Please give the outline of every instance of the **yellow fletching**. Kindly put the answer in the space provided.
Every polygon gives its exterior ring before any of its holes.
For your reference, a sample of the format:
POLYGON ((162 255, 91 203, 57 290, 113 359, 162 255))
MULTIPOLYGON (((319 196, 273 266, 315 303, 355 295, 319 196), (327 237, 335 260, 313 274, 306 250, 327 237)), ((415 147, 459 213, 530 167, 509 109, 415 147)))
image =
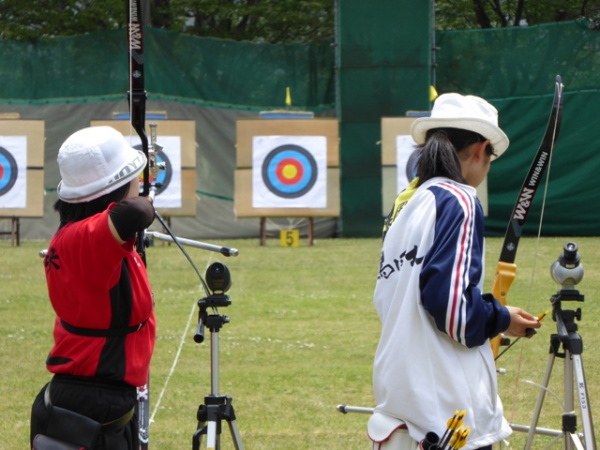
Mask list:
POLYGON ((458 430, 452 437, 450 441, 450 446, 453 447, 455 446, 461 435, 461 430, 458 430))
POLYGON ((456 410, 453 417, 449 418, 447 422, 447 426, 448 428, 452 428, 452 426, 457 419, 459 415, 459 411, 457 410, 456 410))

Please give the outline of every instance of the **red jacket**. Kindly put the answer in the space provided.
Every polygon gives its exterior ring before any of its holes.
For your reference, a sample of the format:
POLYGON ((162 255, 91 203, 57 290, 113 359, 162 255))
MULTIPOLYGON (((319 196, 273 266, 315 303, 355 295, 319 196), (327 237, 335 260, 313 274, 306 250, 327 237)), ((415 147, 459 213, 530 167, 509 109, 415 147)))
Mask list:
POLYGON ((57 316, 54 328, 54 345, 46 362, 49 372, 125 382, 133 386, 141 386, 147 382, 150 362, 155 340, 155 320, 152 294, 144 265, 134 248, 133 240, 119 246, 111 234, 108 224, 108 210, 78 222, 69 223, 58 231, 51 241, 47 255, 44 260, 49 297, 57 316))

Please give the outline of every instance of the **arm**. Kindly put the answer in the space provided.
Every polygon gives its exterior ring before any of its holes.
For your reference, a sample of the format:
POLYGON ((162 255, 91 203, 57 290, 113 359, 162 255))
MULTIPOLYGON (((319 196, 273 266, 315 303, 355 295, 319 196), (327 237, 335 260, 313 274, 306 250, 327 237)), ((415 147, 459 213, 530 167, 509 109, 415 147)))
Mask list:
POLYGON ((504 307, 509 311, 511 320, 508 328, 504 330, 506 335, 514 337, 531 337, 533 334, 527 334, 527 329, 536 329, 542 327, 539 318, 535 317, 529 313, 517 307, 511 306, 504 307))
POLYGON ((154 210, 149 197, 143 197, 139 196, 126 199, 118 203, 109 211, 108 220, 111 233, 115 239, 119 244, 123 244, 133 238, 137 232, 146 228, 153 222, 154 216, 154 210))
POLYGON ((448 189, 438 188, 431 189, 436 199, 436 224, 433 244, 425 259, 420 277, 421 299, 423 306, 433 318, 438 329, 460 344, 470 347, 482 345, 489 338, 508 328, 511 319, 509 311, 489 294, 482 294, 478 286, 482 277, 483 239, 483 212, 479 203, 473 196, 462 190, 450 187, 448 189))

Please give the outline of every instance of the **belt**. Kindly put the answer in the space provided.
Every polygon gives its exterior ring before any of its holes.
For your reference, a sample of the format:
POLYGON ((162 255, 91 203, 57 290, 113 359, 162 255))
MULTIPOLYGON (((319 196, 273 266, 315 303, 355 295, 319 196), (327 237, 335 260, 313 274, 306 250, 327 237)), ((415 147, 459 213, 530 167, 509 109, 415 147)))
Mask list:
POLYGON ((73 334, 90 337, 103 337, 107 338, 124 336, 131 333, 139 331, 147 323, 148 319, 147 319, 140 323, 132 326, 116 328, 102 329, 96 329, 77 327, 68 323, 61 319, 61 324, 65 330, 73 334))
MULTIPOLYGON (((125 426, 132 418, 134 414, 135 408, 134 407, 122 416, 114 420, 101 424, 101 428, 105 430, 110 429, 119 429, 125 426)), ((50 392, 50 388, 51 382, 49 382, 45 390, 44 395, 44 401, 46 408, 50 408, 53 406, 51 401, 50 392)))

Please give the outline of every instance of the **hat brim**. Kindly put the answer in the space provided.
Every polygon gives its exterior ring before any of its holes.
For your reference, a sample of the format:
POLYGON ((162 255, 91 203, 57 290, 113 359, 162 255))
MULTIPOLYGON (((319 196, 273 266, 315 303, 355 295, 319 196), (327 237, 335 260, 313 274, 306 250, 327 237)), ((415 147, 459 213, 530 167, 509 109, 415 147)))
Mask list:
POLYGON ((68 203, 80 203, 92 201, 105 195, 131 182, 132 180, 140 175, 144 169, 147 161, 143 151, 131 148, 136 152, 143 157, 144 163, 138 168, 116 182, 104 187, 96 192, 83 196, 78 196, 81 191, 81 187, 72 188, 64 184, 62 180, 59 183, 57 187, 57 192, 60 199, 68 203))
POLYGON ((429 130, 437 128, 454 128, 472 131, 477 133, 489 140, 494 149, 496 155, 494 159, 501 156, 508 147, 510 141, 504 132, 498 127, 485 120, 478 118, 439 118, 423 117, 415 120, 411 126, 411 134, 413 139, 417 144, 421 145, 425 143, 426 135, 429 130))

